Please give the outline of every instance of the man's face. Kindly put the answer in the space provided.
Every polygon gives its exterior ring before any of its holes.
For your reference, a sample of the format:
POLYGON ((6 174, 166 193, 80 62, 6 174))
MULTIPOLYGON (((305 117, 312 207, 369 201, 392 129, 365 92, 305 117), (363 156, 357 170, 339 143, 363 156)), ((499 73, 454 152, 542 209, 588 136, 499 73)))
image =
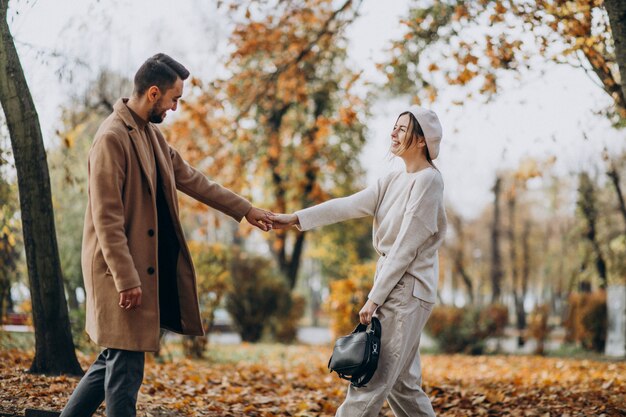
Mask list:
POLYGON ((177 109, 178 101, 181 97, 183 93, 183 86, 184 82, 178 77, 173 86, 160 95, 154 103, 152 108, 149 113, 149 121, 153 123, 161 123, 166 116, 167 111, 171 110, 174 111, 177 109))

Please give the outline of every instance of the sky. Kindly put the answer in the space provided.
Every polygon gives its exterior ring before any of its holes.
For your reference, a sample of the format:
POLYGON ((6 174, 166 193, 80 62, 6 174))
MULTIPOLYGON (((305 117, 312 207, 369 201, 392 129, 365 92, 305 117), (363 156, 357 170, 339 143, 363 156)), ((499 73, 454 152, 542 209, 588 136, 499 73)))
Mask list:
MULTIPOLYGON (((10 24, 39 114, 47 147, 58 143, 55 132, 60 126, 60 107, 82 89, 99 68, 106 66, 130 77, 147 57, 161 51, 172 55, 185 64, 193 74, 205 79, 214 76, 220 59, 227 51, 226 16, 211 3, 198 0, 123 0, 104 2, 57 0, 13 0, 10 5, 10 24), (66 76, 61 82, 55 72, 62 64, 72 69, 71 80, 66 76), (117 13, 111 13, 108 7, 115 7, 117 13)), ((523 159, 556 157, 555 172, 563 176, 574 175, 582 169, 596 169, 601 166, 601 150, 606 147, 614 154, 623 149, 626 132, 613 129, 607 119, 597 113, 610 105, 610 99, 584 72, 567 66, 547 65, 541 71, 532 72, 519 81, 511 81, 497 98, 488 104, 477 100, 458 106, 453 105, 454 96, 445 92, 432 107, 440 117, 444 132, 439 159, 435 162, 444 176, 447 203, 467 218, 475 217, 492 199, 490 192, 497 171, 515 168, 523 159)), ((385 61, 389 41, 403 33, 400 21, 408 9, 409 0, 387 2, 365 0, 361 8, 361 16, 348 30, 350 60, 363 71, 365 80, 379 82, 384 80, 374 64, 385 61)), ((367 182, 371 183, 390 170, 403 168, 402 161, 388 157, 389 134, 397 116, 408 104, 406 97, 375 103, 372 117, 367 120, 368 141, 360 158, 367 171, 367 182)))

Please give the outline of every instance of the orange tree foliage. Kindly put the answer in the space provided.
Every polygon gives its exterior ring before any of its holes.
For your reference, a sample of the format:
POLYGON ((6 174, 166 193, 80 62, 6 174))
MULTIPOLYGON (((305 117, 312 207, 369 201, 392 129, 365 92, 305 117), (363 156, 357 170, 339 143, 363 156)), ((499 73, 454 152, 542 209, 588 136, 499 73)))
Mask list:
MULTIPOLYGON (((138 415, 167 417, 182 416, 231 417, 311 416, 331 417, 344 399, 347 383, 328 371, 326 366, 332 347, 238 345, 219 347, 215 361, 176 360, 166 363, 156 363, 148 357, 144 380, 138 399, 138 415)), ((626 363, 523 356, 422 355, 423 386, 438 416, 619 416, 626 414, 626 363)), ((22 351, 0 350, 0 412, 22 414, 26 407, 61 410, 79 380, 66 377, 48 377, 25 373, 30 356, 22 351)), ((386 406, 380 416, 394 416, 386 406)), ((88 366, 90 359, 82 356, 83 365, 88 366)), ((104 410, 102 406, 95 416, 104 416, 104 410)))
POLYGON ((348 273, 348 277, 344 279, 336 280, 330 283, 330 296, 328 301, 328 305, 331 318, 331 330, 336 337, 350 333, 355 328, 359 321, 358 313, 367 300, 367 296, 372 286, 372 282, 376 269, 376 262, 371 262, 364 264, 358 264, 351 267, 348 273))
MULTIPOLYGON (((329 0, 301 0, 290 2, 274 1, 269 3, 253 2, 240 22, 236 23, 230 39, 232 52, 225 66, 226 77, 208 82, 192 80, 193 88, 182 108, 181 118, 174 124, 170 136, 192 163, 203 168, 210 177, 239 192, 253 197, 257 205, 263 205, 277 212, 290 212, 351 191, 362 172, 357 156, 365 141, 363 119, 367 104, 353 91, 360 74, 352 70, 346 60, 346 39, 342 30, 355 18, 356 8, 349 0, 339 5, 329 0)), ((306 234, 295 230, 272 233, 270 247, 290 285, 294 287, 306 234)))
POLYGON ((626 101, 619 82, 620 78, 609 22, 601 0, 433 0, 424 5, 421 1, 410 9, 408 18, 403 21, 406 29, 402 38, 394 41, 389 62, 380 66, 388 76, 388 86, 397 93, 411 93, 417 102, 436 99, 438 88, 444 85, 466 86, 469 96, 477 93, 489 98, 499 91, 499 82, 506 72, 522 73, 541 60, 569 64, 594 75, 600 86, 613 100, 615 108, 607 110, 607 115, 616 123, 626 118, 626 101))
POLYGON ((529 334, 537 341, 537 345, 535 351, 536 354, 544 354, 545 341, 549 333, 550 329, 548 322, 550 313, 550 306, 546 304, 543 304, 536 307, 532 313, 530 314, 528 328, 529 326, 529 334))
POLYGON ((603 289, 592 293, 582 293, 574 292, 569 296, 567 317, 565 323, 568 340, 578 343, 586 349, 593 350, 600 352, 604 351, 607 332, 607 317, 606 293, 603 289))

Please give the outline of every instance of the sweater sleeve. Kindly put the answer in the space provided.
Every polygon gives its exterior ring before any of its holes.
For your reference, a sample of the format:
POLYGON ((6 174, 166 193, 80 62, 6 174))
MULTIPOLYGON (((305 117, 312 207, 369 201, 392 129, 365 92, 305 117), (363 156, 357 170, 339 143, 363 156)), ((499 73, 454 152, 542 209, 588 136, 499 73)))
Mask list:
POLYGON ((425 178, 424 182, 415 183, 411 192, 405 211, 399 233, 378 274, 368 298, 378 305, 382 305, 407 270, 409 266, 417 257, 421 246, 437 232, 437 216, 443 200, 443 184, 437 174, 425 178))
POLYGON ((296 214, 299 220, 299 224, 298 228, 303 231, 309 230, 318 227, 336 223, 346 220, 374 215, 377 205, 380 188, 379 181, 363 190, 349 196, 330 200, 312 207, 297 211, 296 214))

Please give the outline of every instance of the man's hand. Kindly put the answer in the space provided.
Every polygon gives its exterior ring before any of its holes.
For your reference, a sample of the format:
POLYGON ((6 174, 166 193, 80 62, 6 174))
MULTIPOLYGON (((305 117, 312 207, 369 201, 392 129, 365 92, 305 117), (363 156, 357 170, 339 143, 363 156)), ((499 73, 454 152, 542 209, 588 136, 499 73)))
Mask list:
POLYGON ((269 217, 273 222, 273 227, 276 229, 285 229, 299 224, 299 220, 296 214, 273 214, 269 217))
POLYGON ((272 229, 273 226, 270 217, 272 214, 271 212, 254 207, 252 207, 248 212, 245 217, 248 222, 254 226, 264 231, 268 231, 272 229))
POLYGON ((367 301, 359 313, 360 323, 365 325, 369 325, 371 321, 372 317, 374 313, 378 307, 378 305, 372 301, 368 299, 367 301))
POLYGON ((119 306, 126 310, 130 310, 141 305, 142 292, 141 287, 136 287, 120 292, 119 306))

